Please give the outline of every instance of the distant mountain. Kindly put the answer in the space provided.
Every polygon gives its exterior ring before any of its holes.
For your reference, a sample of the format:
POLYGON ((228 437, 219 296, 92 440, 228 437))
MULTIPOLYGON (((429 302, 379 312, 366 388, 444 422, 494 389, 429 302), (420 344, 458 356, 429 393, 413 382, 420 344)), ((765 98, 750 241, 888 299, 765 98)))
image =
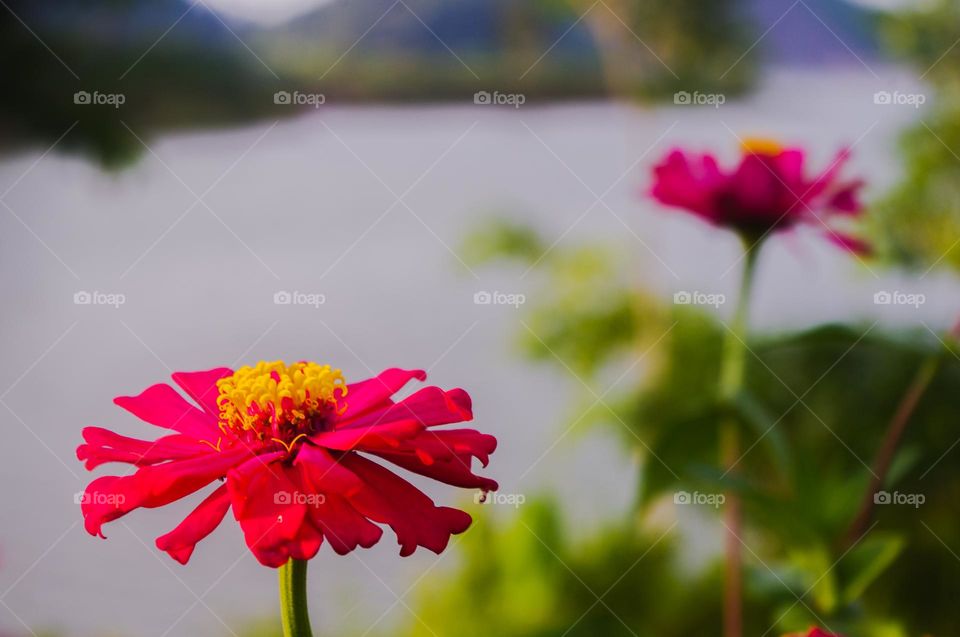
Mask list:
POLYGON ((533 2, 522 3, 515 0, 404 0, 403 4, 392 0, 336 0, 305 15, 270 30, 270 38, 312 42, 341 52, 353 45, 362 53, 394 52, 401 55, 424 54, 450 54, 447 47, 459 54, 472 55, 501 53, 522 46, 524 41, 541 43, 544 48, 556 43, 553 51, 562 55, 566 52, 593 55, 594 44, 584 24, 571 25, 577 16, 567 11, 545 10, 533 2))
POLYGON ((748 12, 758 37, 767 32, 758 46, 767 64, 858 64, 857 56, 865 61, 881 57, 875 29, 878 15, 860 5, 851 4, 842 0, 749 0, 748 12))
POLYGON ((363 50, 380 50, 389 49, 428 52, 444 50, 438 38, 456 50, 498 49, 500 28, 510 0, 460 0, 453 2, 446 0, 406 0, 406 6, 393 0, 338 0, 276 28, 273 35, 279 37, 309 38, 324 43, 343 43, 348 46, 366 33, 361 43, 363 50), (418 21, 419 16, 437 36, 433 35, 418 21))
MULTIPOLYGON (((344 50, 366 34, 356 48, 366 52, 447 53, 444 43, 456 52, 489 51, 511 46, 504 39, 504 26, 523 19, 520 14, 537 14, 536 3, 528 3, 520 10, 515 0, 404 0, 415 15, 393 0, 337 0, 271 30, 273 37, 320 42, 325 46, 344 50)), ((875 59, 879 52, 874 26, 877 15, 868 9, 842 0, 745 0, 740 15, 751 26, 757 39, 766 32, 755 51, 768 64, 830 64, 857 63, 854 54, 864 59, 875 59)), ((594 43, 581 21, 569 31, 551 53, 596 55, 594 43)), ((571 9, 563 19, 558 19, 558 12, 545 12, 536 36, 548 46, 567 30, 578 16, 571 9)))
POLYGON ((598 97, 612 93, 656 100, 693 86, 732 94, 748 89, 758 64, 857 64, 855 55, 869 61, 879 55, 873 29, 874 13, 840 0, 675 0, 669 2, 608 0, 604 4, 508 0, 336 0, 279 26, 263 26, 218 15, 193 0, 7 0, 0 12, 0 56, 18 63, 7 65, 0 102, 0 149, 54 141, 70 129, 57 148, 78 148, 109 165, 123 165, 143 151, 128 126, 146 138, 156 131, 187 127, 207 127, 296 113, 273 98, 277 90, 322 92, 332 101, 467 100, 477 91, 523 92, 531 100, 598 97), (124 94, 122 109, 75 103, 74 92, 124 94), (747 49, 750 53, 729 75, 723 71, 747 49))
MULTIPOLYGON (((16 0, 10 3, 11 10, 37 33, 44 37, 67 33, 77 37, 86 38, 91 46, 102 45, 122 46, 126 44, 148 45, 161 37, 175 41, 192 41, 199 46, 209 46, 227 42, 232 37, 220 17, 199 3, 176 0, 16 0)), ((223 19, 232 28, 236 28, 229 20, 223 19)))

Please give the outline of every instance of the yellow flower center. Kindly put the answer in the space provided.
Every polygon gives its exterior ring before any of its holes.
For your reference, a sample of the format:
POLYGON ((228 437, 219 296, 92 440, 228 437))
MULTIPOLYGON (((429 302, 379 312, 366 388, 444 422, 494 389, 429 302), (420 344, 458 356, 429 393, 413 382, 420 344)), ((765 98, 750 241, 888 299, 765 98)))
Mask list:
POLYGON ((232 374, 217 381, 218 390, 219 424, 221 429, 239 434, 250 432, 261 440, 272 439, 283 443, 289 449, 299 438, 322 430, 325 419, 337 410, 337 398, 346 395, 347 389, 340 370, 310 362, 297 362, 288 366, 282 361, 266 362, 260 361, 253 367, 243 366, 232 374))
POLYGON ((743 152, 754 154, 768 156, 775 156, 779 154, 783 151, 782 145, 776 140, 769 138, 747 138, 742 141, 741 145, 743 152))

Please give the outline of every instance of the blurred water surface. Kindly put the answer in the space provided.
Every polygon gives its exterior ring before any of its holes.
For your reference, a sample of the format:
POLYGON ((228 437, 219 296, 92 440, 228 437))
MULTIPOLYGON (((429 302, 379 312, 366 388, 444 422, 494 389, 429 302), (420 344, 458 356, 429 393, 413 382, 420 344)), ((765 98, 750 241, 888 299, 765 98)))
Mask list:
MULTIPOLYGON (((675 106, 648 110, 603 102, 501 109, 493 106, 325 107, 296 118, 239 129, 161 138, 132 169, 111 175, 80 159, 38 151, 0 163, 0 190, 9 209, 0 211, 0 285, 7 292, 2 321, 3 463, 5 524, 0 529, 0 627, 9 631, 54 628, 71 635, 213 635, 240 632, 246 619, 275 612, 275 575, 256 564, 229 518, 183 568, 153 548, 153 538, 173 528, 190 509, 189 502, 137 513, 107 526, 108 542, 86 536, 73 498, 89 478, 73 455, 84 425, 108 426, 130 436, 158 435, 110 403, 115 395, 136 393, 171 372, 279 358, 330 361, 355 380, 389 366, 426 367, 436 384, 469 388, 479 425, 502 441, 489 470, 509 494, 555 489, 580 534, 623 512, 632 495, 630 460, 601 431, 564 433, 580 381, 524 362, 510 350, 514 335, 523 329, 523 308, 473 303, 477 291, 537 294, 538 273, 499 268, 470 269, 460 262, 461 241, 469 228, 493 212, 534 223, 560 243, 602 239, 634 253, 635 280, 669 298, 677 289, 722 292, 731 297, 737 279, 735 243, 691 219, 661 211, 640 197, 651 164, 674 143, 735 154, 738 135, 772 135, 808 145, 822 167, 843 144, 855 147, 850 170, 871 180, 867 195, 878 196, 896 174, 895 135, 918 112, 908 107, 872 105, 875 91, 919 85, 901 73, 884 69, 879 78, 859 68, 828 72, 778 71, 751 98, 715 109, 675 106), (74 303, 77 292, 124 295, 122 306, 74 303), (312 294, 317 304, 275 304, 277 292, 312 294)), ((807 235, 778 239, 765 254, 753 319, 763 329, 782 329, 841 319, 944 326, 960 309, 956 282, 932 272, 919 283, 856 261, 807 235), (907 287, 928 296, 920 309, 874 306, 873 292, 907 287)), ((346 625, 360 630, 411 619, 399 597, 437 560, 426 552, 401 561, 387 535, 378 547, 341 558, 324 548, 310 570, 318 633, 346 625)), ((460 502, 475 515, 513 515, 509 507, 475 505, 469 493, 424 485, 439 501, 460 502)), ((442 570, 457 563, 452 550, 435 567, 442 570)))

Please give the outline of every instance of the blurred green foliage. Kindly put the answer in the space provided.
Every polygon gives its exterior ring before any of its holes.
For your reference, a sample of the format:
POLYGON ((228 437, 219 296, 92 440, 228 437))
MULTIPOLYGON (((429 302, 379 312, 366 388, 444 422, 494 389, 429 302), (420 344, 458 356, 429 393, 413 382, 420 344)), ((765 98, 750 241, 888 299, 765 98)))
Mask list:
POLYGON ((960 50, 956 46, 960 33, 960 5, 953 0, 939 0, 933 3, 918 3, 916 9, 890 15, 886 18, 883 30, 891 49, 912 63, 922 81, 931 83, 933 93, 927 95, 927 103, 919 121, 903 135, 900 145, 903 176, 871 215, 876 244, 887 258, 925 270, 941 264, 955 269, 960 267, 960 253, 956 241, 960 234, 960 76, 955 72, 960 61, 960 50))
MULTIPOLYGON (((673 495, 681 490, 704 493, 739 492, 746 508, 747 635, 781 634, 821 623, 852 637, 896 637, 959 634, 960 622, 951 603, 960 594, 959 521, 954 504, 960 494, 960 464, 951 455, 958 437, 953 396, 960 380, 960 361, 926 330, 886 332, 870 325, 827 325, 795 333, 761 334, 750 339, 745 390, 727 405, 717 399, 716 385, 725 328, 718 317, 692 306, 666 305, 629 278, 629 258, 602 245, 555 248, 546 253, 533 230, 498 221, 479 230, 467 244, 471 255, 489 262, 499 256, 524 268, 535 262, 544 287, 519 333, 527 354, 600 382, 628 366, 654 343, 649 368, 633 383, 622 383, 590 417, 595 426, 606 427, 620 440, 625 453, 643 456, 638 477, 624 476, 624 484, 637 483, 637 499, 628 523, 613 523, 595 537, 586 539, 562 525, 557 503, 546 497, 499 527, 485 520, 459 543, 467 559, 459 571, 425 584, 415 611, 436 634, 571 635, 635 634, 641 637, 717 634, 720 621, 719 555, 693 568, 680 564, 691 542, 704 541, 681 531, 656 542, 672 520, 683 518, 673 495), (853 544, 844 539, 868 486, 872 463, 891 416, 917 368, 931 356, 945 359, 912 420, 883 489, 925 498, 919 507, 904 504, 875 507, 874 524, 853 544), (718 469, 718 425, 732 413, 740 424, 745 452, 734 476, 718 469), (595 597, 610 588, 601 605, 595 597)), ((714 507, 698 507, 710 534, 723 535, 714 507)), ((403 634, 419 637, 430 632, 418 623, 403 634)))
POLYGON ((654 306, 645 294, 633 291, 632 281, 617 255, 611 252, 589 248, 551 251, 534 230, 506 219, 499 219, 479 228, 464 245, 461 252, 467 260, 479 265, 499 259, 506 259, 519 264, 523 268, 545 272, 550 282, 538 293, 545 303, 534 307, 525 320, 532 333, 524 333, 519 345, 525 353, 535 359, 548 360, 559 357, 579 375, 588 378, 595 374, 608 358, 636 343, 644 326, 664 318, 651 310, 654 306), (569 338, 575 329, 578 337, 569 338))
POLYGON ((723 92, 730 95, 741 93, 751 87, 757 68, 755 58, 740 59, 755 38, 751 24, 744 18, 750 9, 740 0, 674 0, 668 3, 645 0, 606 0, 599 4, 591 0, 539 0, 532 6, 541 6, 547 13, 540 21, 550 18, 562 23, 580 19, 592 35, 607 91, 615 95, 657 100, 671 97, 678 91, 723 92))
POLYGON ((526 503, 515 519, 496 527, 489 519, 481 521, 459 544, 465 559, 462 573, 453 581, 435 580, 425 583, 419 592, 416 611, 420 619, 407 634, 422 637, 430 635, 545 637, 549 635, 592 636, 597 635, 679 637, 712 633, 720 617, 719 573, 714 570, 691 578, 681 575, 675 543, 668 527, 641 533, 631 524, 612 526, 588 541, 574 542, 560 520, 557 502, 547 498, 526 503))

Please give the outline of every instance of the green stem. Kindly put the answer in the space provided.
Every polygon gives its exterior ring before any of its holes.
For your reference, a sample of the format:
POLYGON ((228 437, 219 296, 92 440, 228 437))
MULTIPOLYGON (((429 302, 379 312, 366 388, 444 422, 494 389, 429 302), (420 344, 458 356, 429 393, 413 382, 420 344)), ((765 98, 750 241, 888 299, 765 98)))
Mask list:
MULTIPOLYGON (((903 436, 919 404, 937 373, 950 347, 946 345, 925 358, 918 369, 909 387, 902 397, 889 423, 871 469, 871 477, 856 515, 842 540, 844 548, 848 548, 856 543, 867 530, 873 515, 875 493, 883 488, 888 474, 903 436)), ((947 341, 955 343, 960 336, 960 320, 946 336, 947 341)))
POLYGON ((739 296, 730 328, 725 337, 720 376, 720 399, 729 401, 741 390, 743 384, 745 361, 747 350, 745 343, 746 338, 747 318, 752 292, 755 268, 760 246, 756 245, 751 248, 748 244, 746 248, 745 264, 742 272, 739 296))
MULTIPOLYGON (((745 242, 746 254, 737 304, 733 318, 724 341, 719 382, 719 396, 726 410, 730 403, 743 388, 745 372, 747 319, 757 257, 761 246, 745 242)), ((743 524, 742 503, 736 493, 730 492, 726 494, 724 522, 727 532, 725 542, 724 637, 741 637, 743 630, 743 618, 742 573, 743 553, 741 540, 743 524)), ((734 417, 727 415, 720 424, 720 463, 729 473, 733 473, 740 456, 740 439, 738 422, 734 417)))
POLYGON ((286 564, 278 569, 280 598, 281 616, 284 637, 312 637, 309 619, 306 589, 307 560, 290 559, 286 564))

